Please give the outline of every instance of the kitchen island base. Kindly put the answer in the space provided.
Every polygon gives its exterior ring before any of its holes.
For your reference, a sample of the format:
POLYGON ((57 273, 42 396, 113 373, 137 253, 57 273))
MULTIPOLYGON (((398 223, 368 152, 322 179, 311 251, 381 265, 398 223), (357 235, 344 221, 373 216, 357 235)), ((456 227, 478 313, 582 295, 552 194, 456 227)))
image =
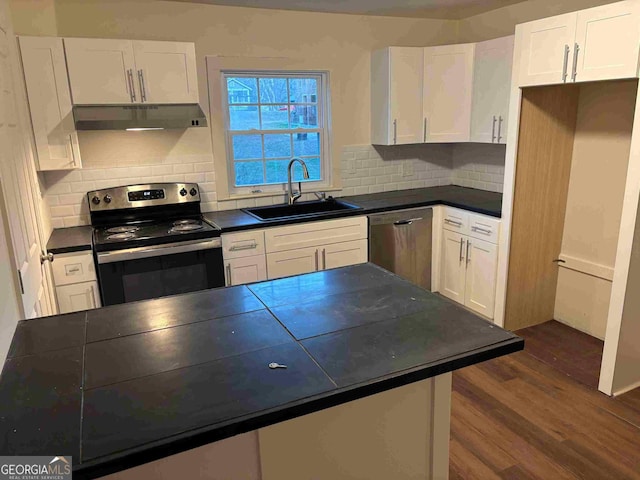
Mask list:
POLYGON ((374 480, 447 480, 449 465, 448 461, 451 385, 451 372, 310 414, 142 465, 102 478, 110 480, 131 480, 145 478, 164 480, 179 478, 194 478, 212 480, 343 480, 351 479, 374 480))

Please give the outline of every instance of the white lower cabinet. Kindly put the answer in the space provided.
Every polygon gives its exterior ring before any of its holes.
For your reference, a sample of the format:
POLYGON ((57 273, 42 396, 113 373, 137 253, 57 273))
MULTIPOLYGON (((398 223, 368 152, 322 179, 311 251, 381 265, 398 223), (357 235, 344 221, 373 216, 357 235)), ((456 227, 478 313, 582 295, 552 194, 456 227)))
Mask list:
POLYGON ((101 303, 94 262, 92 253, 87 252, 81 253, 56 254, 52 263, 52 268, 58 306, 61 314, 101 307, 101 303))
POLYGON ((470 235, 460 234, 446 223, 442 230, 442 246, 439 290, 441 294, 488 318, 493 318, 494 311, 498 253, 497 243, 498 239, 499 221, 475 214, 470 214, 470 221, 476 228, 471 227, 470 235), (486 235, 490 241, 476 237, 480 235, 486 235))
POLYGON ((58 302, 58 306, 61 314, 93 309, 101 306, 97 281, 93 281, 76 284, 70 284, 56 287, 56 293, 58 302))
POLYGON ((318 271, 320 268, 320 250, 316 247, 303 248, 271 253, 267 254, 267 264, 268 278, 272 279, 296 275, 318 271))
POLYGON ((236 258, 232 258, 225 261, 225 278, 227 286, 239 285, 263 281, 267 279, 267 269, 266 267, 265 254, 246 257, 236 258))
POLYGON ((359 240, 328 245, 322 248, 322 263, 323 269, 329 269, 364 263, 368 261, 368 239, 359 240))

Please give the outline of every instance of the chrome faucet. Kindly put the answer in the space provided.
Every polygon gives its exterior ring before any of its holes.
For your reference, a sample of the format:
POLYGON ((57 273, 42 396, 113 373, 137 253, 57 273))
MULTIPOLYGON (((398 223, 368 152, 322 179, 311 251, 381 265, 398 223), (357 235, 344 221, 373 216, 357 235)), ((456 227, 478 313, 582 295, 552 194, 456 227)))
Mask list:
POLYGON ((303 171, 303 179, 309 179, 309 175, 307 167, 305 163, 301 158, 293 157, 288 165, 288 204, 293 205, 297 199, 301 197, 302 193, 301 182, 298 182, 298 191, 295 193, 293 193, 292 180, 292 176, 293 166, 295 162, 299 162, 302 167, 303 171))

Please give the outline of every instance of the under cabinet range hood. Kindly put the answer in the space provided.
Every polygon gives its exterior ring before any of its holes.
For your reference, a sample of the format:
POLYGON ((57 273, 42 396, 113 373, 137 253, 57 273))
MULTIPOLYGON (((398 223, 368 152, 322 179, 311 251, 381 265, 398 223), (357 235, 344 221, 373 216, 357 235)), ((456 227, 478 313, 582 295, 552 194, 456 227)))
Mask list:
POLYGON ((207 127, 207 121, 204 113, 198 104, 161 104, 157 105, 77 105, 73 107, 73 114, 76 130, 143 130, 166 129, 181 129, 195 127, 207 127))

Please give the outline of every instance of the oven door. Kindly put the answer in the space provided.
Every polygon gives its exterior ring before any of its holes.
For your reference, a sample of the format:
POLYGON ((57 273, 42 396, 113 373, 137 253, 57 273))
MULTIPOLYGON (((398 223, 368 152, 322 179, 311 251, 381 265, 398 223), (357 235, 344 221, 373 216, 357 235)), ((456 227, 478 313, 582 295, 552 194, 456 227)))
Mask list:
POLYGON ((224 286, 225 282, 221 243, 219 238, 128 249, 96 253, 102 302, 105 306, 190 292, 224 286))

